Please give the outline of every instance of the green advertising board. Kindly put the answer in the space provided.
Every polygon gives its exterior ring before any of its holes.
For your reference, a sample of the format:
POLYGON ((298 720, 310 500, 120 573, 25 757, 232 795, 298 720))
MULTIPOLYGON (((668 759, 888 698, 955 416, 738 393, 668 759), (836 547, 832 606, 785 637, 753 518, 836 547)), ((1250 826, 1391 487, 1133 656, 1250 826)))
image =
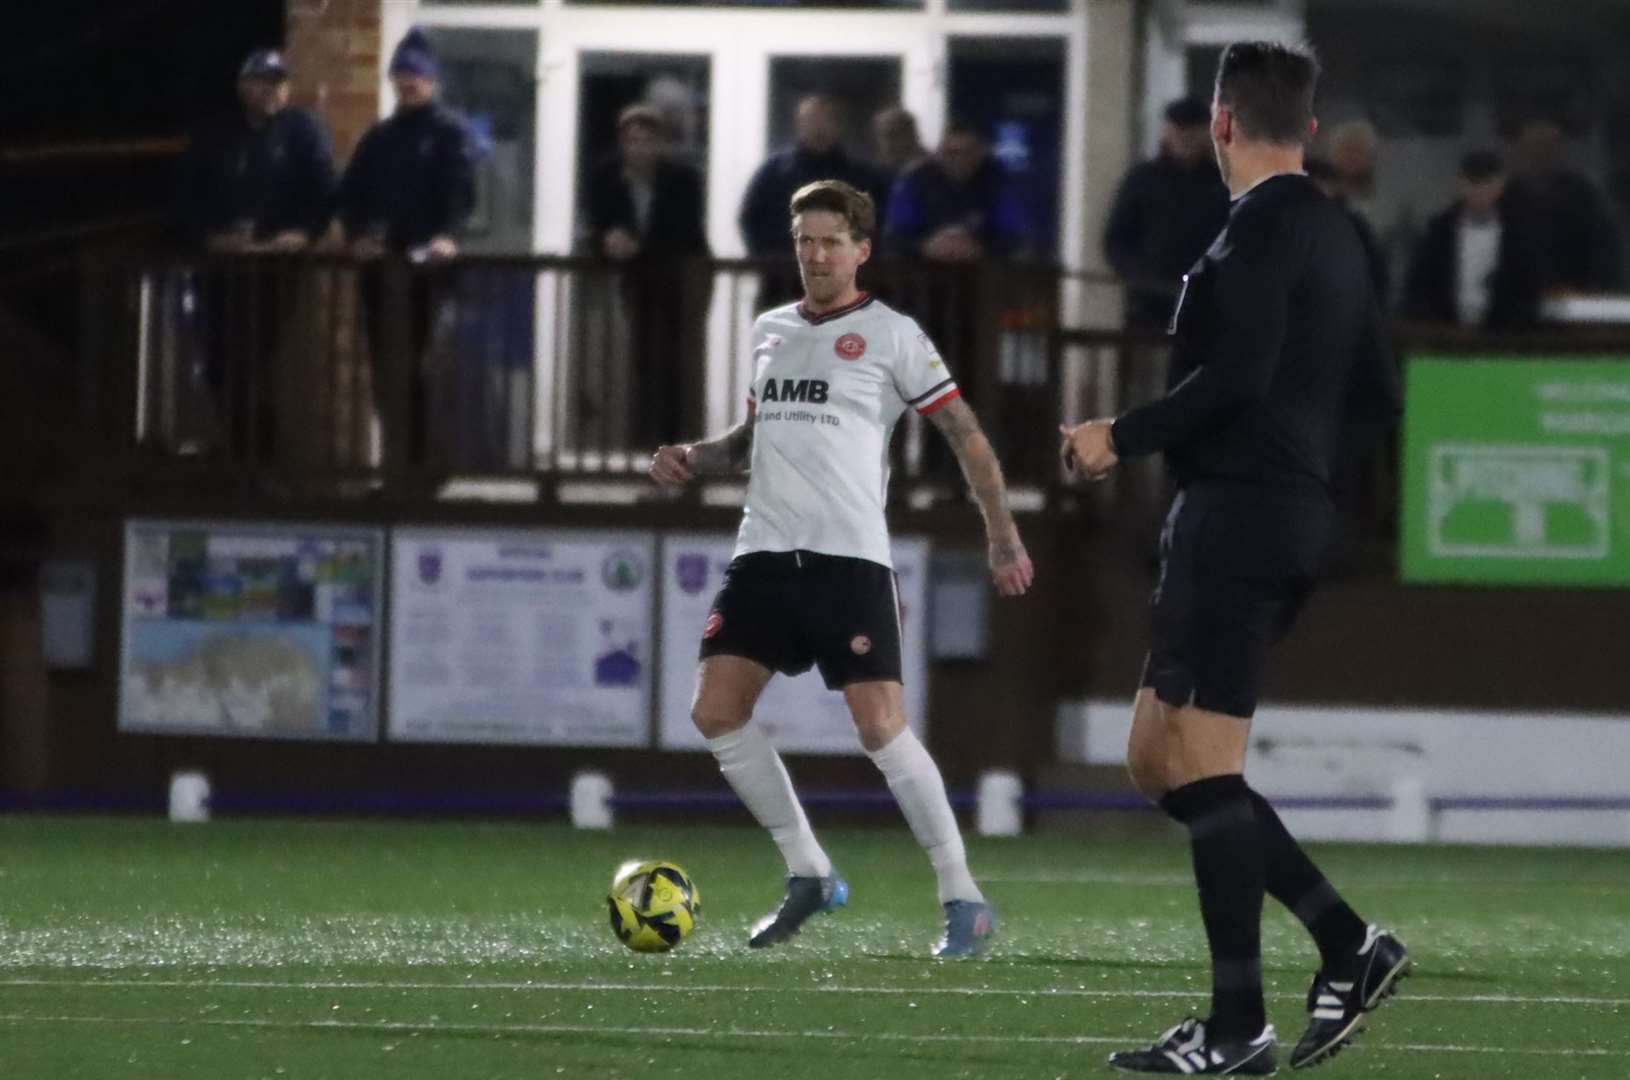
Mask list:
POLYGON ((1525 585, 1630 586, 1630 359, 1454 358, 1415 357, 1407 365, 1404 437, 1403 577, 1409 582, 1525 585))

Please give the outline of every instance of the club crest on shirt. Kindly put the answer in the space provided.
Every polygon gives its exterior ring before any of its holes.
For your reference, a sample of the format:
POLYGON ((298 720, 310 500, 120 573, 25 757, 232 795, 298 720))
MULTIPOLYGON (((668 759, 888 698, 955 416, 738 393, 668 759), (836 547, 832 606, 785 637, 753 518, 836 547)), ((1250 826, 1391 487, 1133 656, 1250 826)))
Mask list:
POLYGON ((872 641, 867 635, 856 635, 850 642, 851 651, 858 656, 862 656, 868 654, 872 648, 872 641))
POLYGON ((766 335, 764 342, 764 347, 768 349, 774 349, 783 344, 785 339, 780 335, 771 333, 766 335))
POLYGON ((723 617, 719 612, 715 611, 710 613, 704 624, 702 636, 704 640, 710 639, 718 634, 723 627, 724 623, 723 617))
POLYGON ((838 338, 834 346, 836 354, 842 359, 848 361, 854 361, 863 356, 866 350, 866 341, 861 335, 853 333, 847 333, 838 338))

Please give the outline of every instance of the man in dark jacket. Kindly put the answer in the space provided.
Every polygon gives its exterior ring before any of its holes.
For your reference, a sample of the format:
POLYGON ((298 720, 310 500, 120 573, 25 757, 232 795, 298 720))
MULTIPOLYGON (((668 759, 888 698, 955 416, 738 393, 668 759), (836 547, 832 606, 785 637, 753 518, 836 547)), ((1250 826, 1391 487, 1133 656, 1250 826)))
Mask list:
POLYGON ((1413 252, 1404 297, 1404 315, 1411 319, 1476 327, 1495 328, 1529 325, 1538 320, 1543 255, 1534 220, 1524 214, 1520 202, 1508 197, 1506 174, 1499 154, 1485 150, 1466 154, 1458 170, 1456 201, 1431 219, 1413 252))
POLYGON ((808 183, 825 179, 841 180, 870 195, 880 211, 887 203, 890 178, 882 169, 849 156, 839 142, 841 127, 836 105, 830 98, 815 94, 799 100, 794 119, 794 146, 773 154, 757 168, 744 194, 737 221, 749 257, 775 260, 779 265, 765 275, 757 303, 761 310, 801 295, 802 289, 788 239, 788 207, 793 194, 808 183))
MULTIPOLYGON (((893 254, 941 262, 943 269, 917 276, 910 286, 928 332, 944 351, 948 363, 973 382, 977 371, 990 371, 998 361, 989 348, 988 303, 994 275, 984 273, 986 258, 1005 259, 1027 254, 1031 244, 1030 222, 1018 188, 1003 165, 991 155, 984 136, 969 124, 953 120, 947 125, 936 153, 906 170, 894 187, 887 217, 888 248, 893 254)), ((942 440, 926 440, 919 475, 941 487, 949 499, 961 500, 965 491, 956 459, 942 440)), ((980 402, 989 410, 1007 409, 1006 403, 980 402)))
MULTIPOLYGON (((289 72, 281 53, 266 48, 252 53, 241 66, 237 82, 238 108, 196 132, 182 161, 175 194, 174 217, 180 235, 191 246, 219 253, 262 251, 295 252, 309 247, 327 232, 334 208, 335 176, 329 135, 313 113, 289 106, 289 72)), ((299 292, 287 267, 248 261, 218 262, 202 266, 188 276, 196 303, 193 309, 202 376, 215 405, 221 448, 235 455, 251 454, 263 462, 296 441, 302 413, 287 397, 291 378, 279 350, 299 292)))
POLYGON ((1209 137, 1210 110, 1204 102, 1186 97, 1167 106, 1158 157, 1134 166, 1122 181, 1102 236, 1105 258, 1127 285, 1126 322, 1129 327, 1164 330, 1170 320, 1185 273, 1206 250, 1228 220, 1229 195, 1219 176, 1209 137))
POLYGON ((908 170, 899 180, 890 199, 886 230, 894 252, 946 262, 967 263, 986 256, 1009 258, 1027 253, 1031 242, 1030 225, 1024 204, 1005 167, 990 154, 987 143, 977 129, 955 120, 947 126, 937 153, 908 170))
POLYGON ((323 236, 333 215, 335 177, 329 136, 319 120, 308 111, 289 106, 289 72, 280 52, 262 49, 247 57, 238 77, 239 110, 195 133, 182 162, 175 207, 176 221, 187 241, 216 250, 244 250, 253 245, 282 250, 300 250, 323 236))
POLYGON ((1617 226, 1596 183, 1567 166, 1565 136, 1559 125, 1544 119, 1527 122, 1520 131, 1514 145, 1513 174, 1505 192, 1516 213, 1535 223, 1536 252, 1542 260, 1540 286, 1543 293, 1602 292, 1615 290, 1623 284, 1617 226))
POLYGON ((646 447, 676 442, 682 430, 700 423, 704 324, 711 290, 702 177, 694 167, 668 158, 669 133, 662 113, 650 105, 635 104, 618 114, 618 158, 596 171, 586 195, 590 252, 621 263, 622 292, 630 323, 629 349, 632 362, 633 445, 646 447))
POLYGON ((1322 959, 1307 998, 1309 1024, 1289 1056, 1292 1069, 1318 1064, 1343 1047, 1411 964, 1398 938, 1359 916, 1299 846, 1268 800, 1250 787, 1243 774, 1270 646, 1289 630, 1310 594, 1333 520, 1328 491, 1335 457, 1351 439, 1375 445, 1397 418, 1400 395, 1364 253, 1349 219, 1303 175, 1304 149, 1314 130, 1317 63, 1309 53, 1274 42, 1241 42, 1227 46, 1219 63, 1211 129, 1223 177, 1234 199, 1225 231, 1192 268, 1174 320, 1167 394, 1116 418, 1066 429, 1065 457, 1090 476, 1103 477, 1123 459, 1162 451, 1179 485, 1161 540, 1162 567, 1151 605, 1151 643, 1134 709, 1127 761, 1133 783, 1187 830, 1212 967, 1211 1012, 1179 1022, 1150 1047, 1115 1053, 1110 1064, 1127 1073, 1262 1076, 1276 1071, 1275 1031, 1266 1021, 1261 968, 1261 927, 1265 897, 1271 895, 1304 923, 1322 959))
POLYGON ((344 175, 340 190, 340 213, 347 237, 358 254, 406 253, 422 258, 450 258, 459 251, 456 236, 475 207, 474 168, 477 156, 475 141, 462 117, 437 100, 439 65, 427 37, 417 28, 407 34, 394 52, 389 73, 399 105, 391 116, 375 124, 363 137, 344 175))
MULTIPOLYGON (((473 211, 475 199, 474 170, 478 154, 476 141, 461 116, 437 100, 440 67, 426 34, 414 27, 393 52, 389 73, 398 104, 394 114, 372 126, 362 139, 340 184, 340 217, 353 253, 368 260, 388 253, 407 256, 415 262, 445 262, 458 254, 457 236, 473 211)), ((362 292, 369 331, 374 404, 379 418, 383 459, 387 465, 423 466, 430 417, 424 357, 446 304, 446 291, 431 274, 413 273, 406 311, 386 309, 380 274, 371 271, 363 276, 362 292), (389 403, 399 399, 389 389, 391 382, 408 379, 407 412, 403 417, 389 403), (400 355, 389 355, 392 341, 404 341, 408 348, 400 355), (406 316, 406 329, 387 324, 387 318, 406 316)))

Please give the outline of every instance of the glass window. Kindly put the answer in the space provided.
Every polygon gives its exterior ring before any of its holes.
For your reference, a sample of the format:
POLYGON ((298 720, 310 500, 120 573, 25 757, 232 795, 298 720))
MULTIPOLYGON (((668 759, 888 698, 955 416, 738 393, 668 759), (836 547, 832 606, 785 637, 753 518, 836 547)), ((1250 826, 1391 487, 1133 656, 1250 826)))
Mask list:
POLYGON ((1071 6, 1070 0, 949 0, 949 10, 954 11, 1032 12, 1068 12, 1071 6))
POLYGON ((431 27, 426 30, 441 58, 443 99, 465 116, 485 151, 477 170, 477 204, 466 232, 466 247, 474 252, 523 252, 532 250, 535 148, 537 33, 531 30, 479 29, 431 27))
POLYGON ((923 0, 656 0, 652 2, 621 0, 565 0, 573 6, 599 6, 604 5, 644 7, 656 7, 775 8, 805 10, 816 9, 923 9, 923 0))

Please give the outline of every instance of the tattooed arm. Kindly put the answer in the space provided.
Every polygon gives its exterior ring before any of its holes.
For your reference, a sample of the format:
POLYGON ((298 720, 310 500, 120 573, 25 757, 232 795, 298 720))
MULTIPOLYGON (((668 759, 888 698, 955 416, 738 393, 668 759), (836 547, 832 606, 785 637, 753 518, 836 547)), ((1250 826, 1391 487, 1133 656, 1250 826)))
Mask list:
POLYGON ((686 484, 697 476, 738 474, 747 471, 751 456, 754 418, 750 413, 747 419, 717 438, 684 445, 659 447, 653 456, 649 470, 651 477, 660 484, 674 486, 686 484))
POLYGON ((1033 581, 1033 568, 1007 503, 1005 484, 999 462, 975 415, 966 402, 958 398, 929 414, 930 419, 950 443, 984 518, 989 549, 989 563, 996 589, 1005 597, 1023 594, 1033 581))

